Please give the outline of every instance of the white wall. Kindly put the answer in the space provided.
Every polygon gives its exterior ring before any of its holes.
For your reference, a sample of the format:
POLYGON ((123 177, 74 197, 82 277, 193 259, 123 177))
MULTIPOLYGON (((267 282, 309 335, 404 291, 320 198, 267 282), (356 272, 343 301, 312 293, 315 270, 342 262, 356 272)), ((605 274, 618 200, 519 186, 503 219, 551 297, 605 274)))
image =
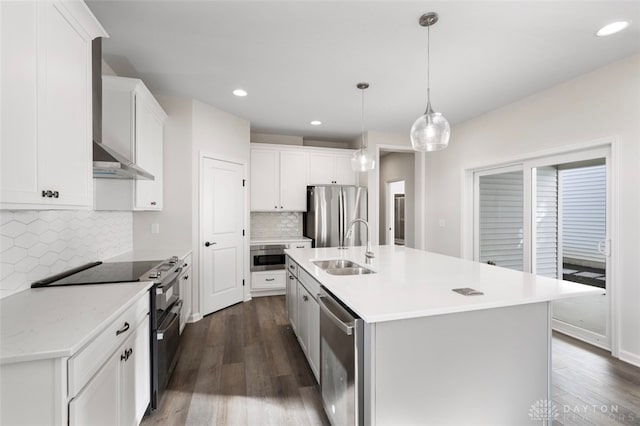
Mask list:
POLYGON ((158 212, 134 212, 133 217, 133 246, 135 250, 155 248, 174 248, 181 251, 192 246, 192 210, 194 195, 192 189, 192 109, 193 103, 192 99, 155 96, 169 117, 164 124, 163 169, 163 210, 158 212), (159 224, 159 234, 151 234, 151 224, 159 224))
POLYGON ((380 174, 379 197, 380 202, 379 215, 379 240, 382 244, 393 245, 394 241, 386 241, 387 215, 387 183, 403 180, 405 184, 405 245, 410 248, 415 246, 415 167, 415 157, 413 153, 390 153, 381 158, 380 163, 380 174))
MULTIPOLYGON (((192 112, 192 179, 191 183, 193 196, 192 229, 193 253, 194 266, 193 270, 194 282, 199 284, 199 203, 200 159, 202 154, 207 154, 213 158, 246 164, 245 176, 248 180, 250 153, 250 123, 243 119, 193 99, 192 112)), ((249 246, 248 242, 250 238, 249 221, 249 186, 246 187, 245 220, 247 232, 245 242, 245 278, 247 285, 250 281, 249 270, 249 246)), ((194 285, 194 309, 201 306, 199 294, 199 285, 194 285)), ((249 284, 245 289, 245 298, 249 297, 249 284)))
POLYGON ((640 286, 637 281, 640 273, 640 118, 640 55, 635 55, 574 79, 507 106, 453 127, 450 145, 446 150, 427 154, 428 181, 427 250, 461 257, 461 218, 463 181, 462 174, 464 169, 493 164, 538 152, 582 143, 603 138, 618 137, 617 169, 619 173, 618 191, 619 209, 618 225, 621 231, 617 247, 619 263, 614 273, 618 292, 620 322, 619 339, 620 357, 640 364, 640 335, 637 328, 640 323, 640 286), (440 219, 445 219, 446 227, 437 226, 440 219))

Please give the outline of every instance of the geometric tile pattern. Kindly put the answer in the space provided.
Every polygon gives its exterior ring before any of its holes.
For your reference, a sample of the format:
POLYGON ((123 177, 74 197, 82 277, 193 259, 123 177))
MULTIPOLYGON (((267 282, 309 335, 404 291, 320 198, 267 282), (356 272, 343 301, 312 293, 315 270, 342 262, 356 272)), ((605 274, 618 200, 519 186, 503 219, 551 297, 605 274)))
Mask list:
POLYGON ((286 237, 302 237, 302 212, 252 212, 250 216, 251 236, 253 238, 286 237))
POLYGON ((22 210, 18 211, 0 210, 0 298, 28 288, 32 282, 54 274, 92 261, 101 260, 132 250, 132 212, 69 210, 22 210))

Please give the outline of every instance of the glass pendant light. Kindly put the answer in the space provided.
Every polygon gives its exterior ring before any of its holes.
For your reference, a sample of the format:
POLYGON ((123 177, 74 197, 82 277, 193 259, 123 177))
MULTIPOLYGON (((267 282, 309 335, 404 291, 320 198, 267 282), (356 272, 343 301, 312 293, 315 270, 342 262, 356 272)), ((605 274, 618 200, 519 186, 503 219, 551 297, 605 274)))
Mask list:
POLYGON ((413 149, 416 151, 435 151, 444 149, 448 146, 450 135, 450 125, 444 116, 440 113, 434 112, 431 106, 430 99, 430 27, 438 21, 438 14, 431 12, 421 16, 419 20, 420 25, 427 28, 428 37, 427 48, 427 105, 425 113, 416 120, 411 129, 410 137, 413 149))
POLYGON ((354 153, 351 159, 351 165, 353 170, 357 172, 366 172, 374 169, 375 163, 373 156, 367 149, 365 144, 364 121, 364 90, 369 87, 369 83, 358 83, 356 87, 362 91, 362 114, 361 121, 362 141, 361 148, 354 153))

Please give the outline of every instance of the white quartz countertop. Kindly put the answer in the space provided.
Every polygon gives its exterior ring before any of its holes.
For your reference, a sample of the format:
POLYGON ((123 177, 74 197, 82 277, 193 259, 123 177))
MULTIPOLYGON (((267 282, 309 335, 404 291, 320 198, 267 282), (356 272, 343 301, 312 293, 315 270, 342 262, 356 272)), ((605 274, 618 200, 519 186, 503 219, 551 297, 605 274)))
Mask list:
POLYGON ((0 364, 66 357, 73 355, 128 308, 145 292, 151 287, 152 282, 137 282, 131 283, 50 287, 25 290, 0 300, 0 364))
POLYGON ((397 246, 373 246, 375 257, 370 265, 365 263, 364 247, 351 247, 345 250, 334 248, 300 249, 289 249, 285 252, 304 269, 364 320, 371 323, 378 322, 502 307, 561 299, 579 296, 603 294, 602 289, 561 280, 553 279, 439 254, 397 246), (314 265, 311 261, 337 258, 347 259, 374 270, 376 274, 344 276, 331 275, 314 265), (480 296, 465 296, 455 293, 451 289, 470 287, 485 293, 480 296))
POLYGON ((306 237, 260 237, 258 238, 251 238, 250 243, 253 244, 259 244, 278 243, 301 242, 309 242, 313 239, 306 237))
POLYGON ((106 262, 133 261, 151 261, 156 260, 160 261, 171 258, 172 256, 176 256, 182 260, 192 252, 191 248, 174 248, 162 248, 146 249, 134 250, 126 252, 106 260, 106 262))

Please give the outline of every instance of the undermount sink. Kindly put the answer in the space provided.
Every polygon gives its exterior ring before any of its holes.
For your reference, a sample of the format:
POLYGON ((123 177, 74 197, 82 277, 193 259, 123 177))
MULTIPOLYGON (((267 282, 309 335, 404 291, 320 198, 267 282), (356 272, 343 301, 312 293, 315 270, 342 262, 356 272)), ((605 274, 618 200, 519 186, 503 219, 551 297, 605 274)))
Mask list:
POLYGON ((323 260, 313 261, 314 264, 324 270, 329 274, 334 275, 362 275, 375 273, 375 271, 371 270, 349 260, 343 259, 330 259, 328 260, 323 260))
POLYGON ((324 260, 314 261, 313 263, 317 266, 324 270, 333 269, 351 268, 355 267, 359 267, 361 266, 349 260, 343 259, 330 259, 328 260, 324 260))
POLYGON ((338 268, 328 269, 324 270, 329 274, 334 275, 357 275, 372 274, 376 272, 370 269, 357 266, 359 267, 352 267, 338 268))

